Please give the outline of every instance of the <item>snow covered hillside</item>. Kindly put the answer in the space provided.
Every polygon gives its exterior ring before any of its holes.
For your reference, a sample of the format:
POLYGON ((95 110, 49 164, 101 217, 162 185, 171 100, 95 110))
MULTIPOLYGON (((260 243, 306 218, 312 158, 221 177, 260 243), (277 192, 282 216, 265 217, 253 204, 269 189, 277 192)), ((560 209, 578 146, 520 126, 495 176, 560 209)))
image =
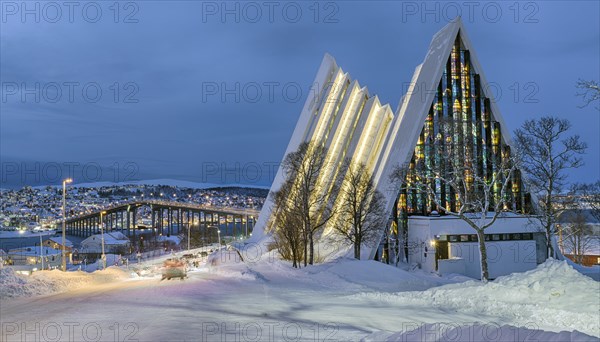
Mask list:
MULTIPOLYGON (((42 297, 8 298, 2 294, 0 314, 3 319, 3 341, 23 341, 26 328, 39 334, 42 341, 46 333, 55 334, 45 340, 86 340, 113 341, 128 338, 143 341, 169 340, 222 341, 279 341, 283 340, 374 341, 419 341, 468 340, 512 340, 517 339, 598 341, 600 316, 600 284, 581 274, 564 262, 549 261, 530 272, 503 277, 487 284, 461 277, 445 278, 419 272, 409 272, 376 262, 344 259, 300 269, 292 269, 288 263, 267 256, 255 262, 241 262, 235 253, 223 251, 210 257, 208 264, 189 272, 186 280, 160 281, 160 275, 133 278, 126 272, 113 268, 88 275, 94 280, 63 293, 42 297)), ((43 281, 62 284, 66 289, 72 286, 69 282, 59 282, 65 275, 58 272, 45 272, 43 281)), ((41 281, 40 276, 21 279, 23 286, 41 281)))
POLYGON ((130 273, 115 267, 111 267, 102 272, 89 273, 83 272, 62 272, 58 270, 39 272, 35 272, 30 276, 24 276, 16 274, 11 267, 0 268, 0 298, 3 300, 16 297, 28 297, 53 294, 95 285, 114 283, 131 277, 130 273))

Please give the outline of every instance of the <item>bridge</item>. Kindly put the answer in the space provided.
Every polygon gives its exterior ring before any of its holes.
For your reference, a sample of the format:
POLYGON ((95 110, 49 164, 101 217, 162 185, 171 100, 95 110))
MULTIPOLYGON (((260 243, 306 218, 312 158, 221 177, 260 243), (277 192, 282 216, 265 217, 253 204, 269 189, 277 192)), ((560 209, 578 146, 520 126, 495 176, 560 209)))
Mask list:
POLYGON ((157 237, 176 235, 189 229, 201 232, 204 239, 208 234, 209 240, 215 241, 218 234, 225 236, 241 237, 250 235, 259 214, 259 209, 225 207, 173 201, 151 200, 138 200, 113 205, 96 212, 67 217, 66 222, 67 234, 79 237, 87 237, 100 233, 100 226, 103 226, 104 232, 119 231, 128 236, 133 244, 145 239, 149 241, 157 241, 157 237), (143 217, 151 217, 150 223, 141 224, 143 217))

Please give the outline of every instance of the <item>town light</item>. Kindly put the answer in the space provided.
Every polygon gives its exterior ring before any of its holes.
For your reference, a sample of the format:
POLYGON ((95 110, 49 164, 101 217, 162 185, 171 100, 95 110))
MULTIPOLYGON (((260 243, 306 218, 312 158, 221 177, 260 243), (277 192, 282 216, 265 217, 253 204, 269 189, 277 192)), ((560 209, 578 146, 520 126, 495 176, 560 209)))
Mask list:
POLYGON ((62 214, 63 218, 62 227, 62 239, 61 258, 61 262, 62 270, 66 272, 66 184, 74 182, 71 178, 66 178, 68 179, 63 180, 62 184, 63 188, 63 199, 62 214))

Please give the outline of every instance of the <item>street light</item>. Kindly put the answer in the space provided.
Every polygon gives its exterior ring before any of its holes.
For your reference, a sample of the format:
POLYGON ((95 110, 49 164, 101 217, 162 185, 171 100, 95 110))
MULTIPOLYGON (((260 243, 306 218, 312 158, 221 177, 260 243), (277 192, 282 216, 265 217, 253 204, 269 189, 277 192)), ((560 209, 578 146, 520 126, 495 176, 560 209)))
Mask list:
POLYGON ((40 236, 39 234, 40 240, 40 250, 41 266, 41 270, 44 270, 44 265, 43 252, 43 248, 42 233, 40 230, 40 236))
POLYGON ((213 228, 217 229, 218 237, 219 248, 221 246, 220 231, 220 229, 216 226, 210 226, 207 228, 213 228))
POLYGON ((66 184, 68 183, 72 183, 73 180, 70 178, 66 178, 68 179, 63 180, 62 184, 63 188, 63 199, 62 214, 63 218, 62 227, 62 246, 61 250, 62 266, 62 270, 66 272, 66 184))
POLYGON ((101 241, 101 257, 103 265, 103 271, 106 267, 106 263, 105 248, 104 234, 103 223, 103 215, 106 214, 106 211, 102 211, 100 214, 100 221, 101 241))

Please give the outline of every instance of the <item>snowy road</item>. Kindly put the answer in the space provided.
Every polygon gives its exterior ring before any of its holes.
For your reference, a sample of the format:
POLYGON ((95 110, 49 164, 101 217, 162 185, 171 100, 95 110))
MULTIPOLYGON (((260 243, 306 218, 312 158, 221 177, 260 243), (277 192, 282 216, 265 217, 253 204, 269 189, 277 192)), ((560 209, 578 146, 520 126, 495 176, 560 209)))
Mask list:
POLYGON ((259 341, 335 340, 339 341, 367 339, 378 340, 395 332, 411 330, 419 324, 441 322, 466 326, 477 323, 488 324, 493 328, 505 324, 554 331, 577 329, 593 336, 599 335, 600 295, 584 287, 599 284, 592 281, 572 290, 560 288, 582 275, 567 272, 560 267, 545 271, 544 276, 555 278, 564 272, 564 277, 548 283, 541 273, 484 286, 477 282, 440 286, 454 281, 417 273, 410 273, 374 262, 358 262, 352 260, 295 270, 278 261, 246 265, 242 263, 203 268, 189 273, 187 280, 160 281, 158 277, 126 279, 47 296, 6 300, 1 301, 2 341, 36 340, 47 341, 259 341), (519 298, 509 288, 524 294, 519 298), (580 303, 587 296, 587 308, 580 303), (539 302, 535 295, 543 297, 545 302, 539 302))

